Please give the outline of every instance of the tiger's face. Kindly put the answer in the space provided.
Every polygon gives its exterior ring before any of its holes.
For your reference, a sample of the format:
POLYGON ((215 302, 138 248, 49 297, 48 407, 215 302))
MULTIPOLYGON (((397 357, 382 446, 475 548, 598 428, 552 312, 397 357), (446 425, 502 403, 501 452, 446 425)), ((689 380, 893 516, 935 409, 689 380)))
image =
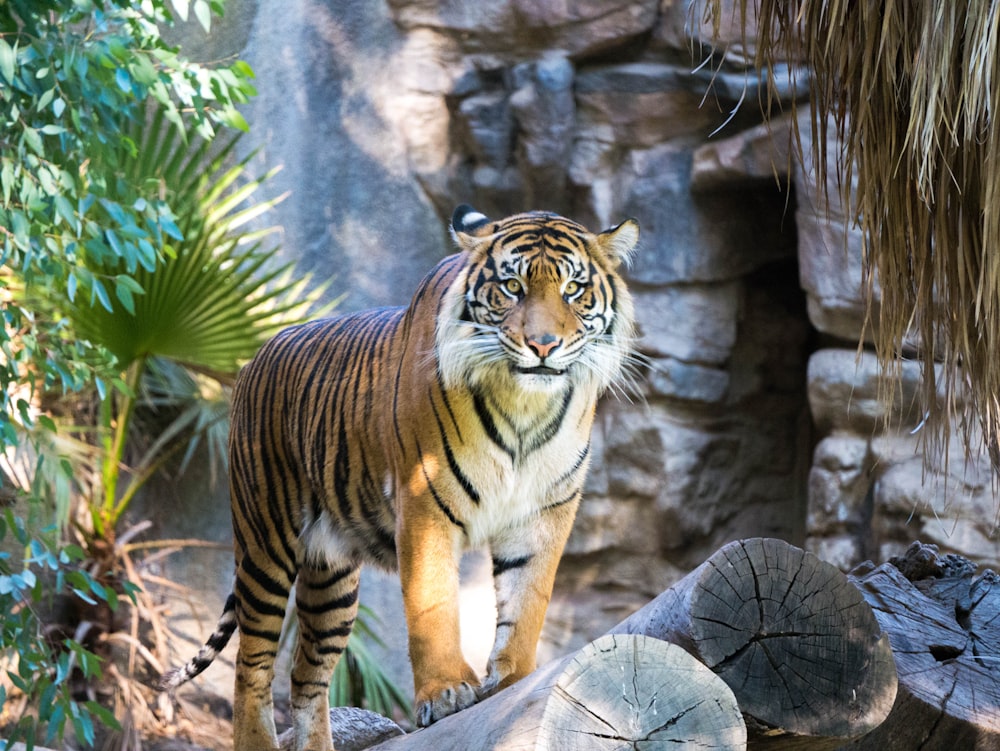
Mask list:
POLYGON ((469 267, 450 292, 451 300, 438 323, 438 360, 447 385, 457 381, 525 392, 557 392, 586 383, 601 391, 617 378, 635 335, 631 299, 616 269, 626 260, 638 241, 638 225, 632 219, 606 232, 594 234, 575 222, 550 213, 530 212, 495 222, 465 206, 457 209, 451 227, 458 246, 469 254, 469 267))

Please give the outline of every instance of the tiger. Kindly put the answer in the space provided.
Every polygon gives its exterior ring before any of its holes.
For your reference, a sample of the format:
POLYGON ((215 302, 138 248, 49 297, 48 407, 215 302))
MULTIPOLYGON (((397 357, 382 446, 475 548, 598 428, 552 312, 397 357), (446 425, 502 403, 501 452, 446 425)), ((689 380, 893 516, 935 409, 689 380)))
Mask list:
POLYGON ((533 210, 496 221, 464 204, 452 216, 450 232, 458 252, 443 259, 422 279, 408 306, 380 308, 311 321, 282 330, 241 370, 232 392, 229 467, 236 579, 214 633, 191 661, 164 676, 161 687, 171 690, 205 670, 238 629, 239 635, 233 707, 234 748, 244 751, 274 751, 278 748, 271 690, 280 633, 293 584, 298 633, 291 670, 291 722, 295 749, 330 750, 328 684, 356 620, 361 563, 398 571, 412 663, 416 723, 423 727, 471 705, 531 673, 558 564, 576 514, 591 456, 590 439, 598 396, 627 381, 637 333, 632 299, 619 271, 637 247, 640 226, 633 218, 597 234, 558 214, 533 210), (495 639, 482 680, 464 659, 459 641, 459 563, 463 550, 486 547, 491 557, 497 608, 495 639))

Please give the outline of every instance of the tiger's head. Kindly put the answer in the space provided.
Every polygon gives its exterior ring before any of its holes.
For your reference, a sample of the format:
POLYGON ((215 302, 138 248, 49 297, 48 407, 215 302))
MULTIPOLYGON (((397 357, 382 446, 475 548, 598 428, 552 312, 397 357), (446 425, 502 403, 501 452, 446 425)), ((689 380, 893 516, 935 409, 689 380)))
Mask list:
POLYGON ((638 241, 639 227, 633 219, 596 235, 575 222, 549 212, 528 212, 495 221, 463 204, 453 214, 451 232, 458 246, 467 256, 467 266, 446 294, 437 325, 437 349, 440 369, 446 388, 462 383, 515 392, 560 392, 571 386, 588 385, 600 392, 616 381, 629 355, 634 337, 632 300, 617 270, 629 258, 638 241))

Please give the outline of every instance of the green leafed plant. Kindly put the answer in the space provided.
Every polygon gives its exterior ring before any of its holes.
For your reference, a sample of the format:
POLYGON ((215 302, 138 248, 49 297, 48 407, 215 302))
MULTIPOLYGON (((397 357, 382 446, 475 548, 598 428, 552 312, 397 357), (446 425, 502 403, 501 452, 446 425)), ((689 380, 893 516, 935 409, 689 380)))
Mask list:
POLYGON ((155 102, 169 120, 201 135, 211 139, 218 125, 247 128, 236 107, 253 95, 250 69, 242 62, 212 69, 187 61, 159 35, 171 19, 171 7, 182 15, 190 8, 206 28, 211 12, 221 12, 222 0, 0 0, 0 317, 0 465, 0 506, 17 503, 17 513, 5 507, 0 532, 0 734, 0 747, 23 739, 30 749, 37 740, 62 747, 64 728, 71 727, 78 744, 93 745, 96 731, 116 721, 80 687, 97 679, 96 622, 83 617, 68 631, 54 637, 52 615, 60 598, 111 614, 122 594, 135 594, 129 581, 108 582, 85 549, 62 542, 51 515, 64 520, 81 492, 100 485, 100 474, 91 471, 95 448, 72 438, 93 425, 69 431, 55 413, 46 414, 44 398, 93 390, 107 398, 114 387, 127 393, 110 350, 76 333, 67 309, 67 296, 107 308, 139 291, 132 274, 139 266, 152 271, 165 257, 167 239, 181 237, 165 194, 151 184, 131 184, 123 159, 138 155, 131 132, 146 116, 148 102, 155 102), (37 305, 44 290, 46 305, 37 305))
MULTIPOLYGON (((281 199, 255 200, 257 191, 273 173, 248 178, 247 166, 252 156, 234 158, 238 136, 188 142, 162 110, 157 110, 146 125, 131 127, 135 151, 118 162, 128 169, 128 184, 152 186, 169 201, 176 221, 176 237, 165 238, 163 260, 148 264, 126 255, 119 262, 115 296, 98 305, 76 298, 68 311, 77 335, 112 352, 123 372, 124 389, 103 400, 101 419, 103 449, 100 498, 93 499, 92 520, 96 536, 109 536, 143 483, 192 436, 209 427, 188 409, 177 418, 194 432, 173 424, 133 467, 123 485, 123 467, 132 420, 143 393, 143 381, 155 361, 162 377, 167 361, 214 380, 226 383, 271 335, 304 312, 319 292, 305 293, 306 279, 293 279, 291 266, 273 266, 274 249, 263 246, 264 239, 273 229, 252 230, 249 223, 281 199)), ((83 264, 70 272, 70 279, 101 273, 83 264)), ((161 400, 171 379, 158 379, 161 400)))
POLYGON ((112 298, 136 293, 128 277, 138 263, 152 270, 165 235, 176 235, 170 206, 160 195, 129 184, 118 159, 128 154, 129 137, 122 126, 140 124, 147 111, 146 102, 155 102, 171 122, 210 138, 219 124, 247 127, 236 107, 254 94, 249 66, 241 62, 213 69, 190 63, 162 39, 159 29, 171 22, 170 6, 185 15, 190 5, 207 28, 209 11, 221 11, 221 0, 196 0, 192 3, 161 0, 5 0, 0 3, 0 308, 5 324, 0 333, 0 438, 5 446, 18 442, 14 423, 30 421, 29 406, 34 385, 77 390, 95 381, 99 386, 109 377, 107 353, 67 334, 61 319, 40 321, 24 303, 23 294, 34 286, 108 307, 112 298), (85 267, 93 273, 70 274, 85 267))
MULTIPOLYGON (((0 683, 0 724, 5 729, 0 748, 21 739, 30 750, 36 742, 49 746, 62 745, 66 724, 70 725, 77 740, 88 745, 94 745, 97 725, 115 729, 119 727, 116 718, 95 700, 80 696, 79 682, 99 679, 102 675, 101 660, 83 644, 92 624, 83 621, 71 634, 43 626, 44 618, 41 612, 52 608, 54 593, 71 592, 85 602, 117 608, 118 596, 95 579, 81 564, 85 558, 85 552, 77 546, 58 544, 59 531, 51 528, 32 534, 23 521, 7 509, 0 516, 0 543, 18 544, 26 550, 23 562, 18 563, 10 553, 0 550, 0 663, 6 680, 0 683), (16 691, 16 695, 8 696, 7 685, 16 691)), ((134 597, 134 589, 125 587, 125 595, 134 597)))

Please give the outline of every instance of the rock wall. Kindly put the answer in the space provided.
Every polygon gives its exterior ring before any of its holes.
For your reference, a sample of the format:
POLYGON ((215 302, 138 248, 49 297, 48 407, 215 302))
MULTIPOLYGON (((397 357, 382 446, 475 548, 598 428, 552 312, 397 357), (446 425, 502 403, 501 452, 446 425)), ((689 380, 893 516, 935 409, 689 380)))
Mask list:
MULTIPOLYGON (((536 207, 562 212, 598 230, 633 215, 642 227, 641 248, 627 276, 636 298, 645 366, 632 393, 603 403, 594 437, 594 471, 559 576, 540 655, 544 659, 594 638, 733 538, 766 534, 806 546, 845 568, 869 555, 881 559, 918 536, 990 563, 1000 556, 993 523, 997 504, 981 461, 952 460, 947 487, 923 475, 909 430, 919 422, 913 409, 898 409, 887 432, 874 393, 879 376, 868 354, 856 357, 862 319, 858 238, 818 203, 809 167, 798 167, 787 180, 789 119, 761 125, 758 73, 742 65, 735 25, 725 28, 732 45, 726 55, 709 58, 684 0, 378 0, 228 0, 229 14, 217 37, 255 67, 260 94, 246 110, 261 170, 284 164, 273 190, 291 192, 272 219, 284 227, 284 253, 331 283, 343 309, 405 303, 420 277, 449 247, 445 225, 455 204, 466 202, 493 216, 536 207)), ((474 558, 469 561, 467 648, 482 659, 492 638, 489 569, 474 558)), ((362 597, 389 617, 387 639, 403 644, 394 580, 367 579, 362 597)), ((906 366, 898 404, 906 408, 918 374, 906 366)), ((786 103, 804 92, 779 78, 779 94, 786 103)), ((218 537, 227 540, 228 509, 222 502, 218 537)))
MULTIPOLYGON (((833 184, 826 188, 832 199, 829 209, 817 198, 816 184, 808 161, 796 171, 800 274, 812 326, 819 332, 819 347, 810 357, 807 375, 808 396, 816 443, 809 475, 806 547, 821 557, 846 569, 865 559, 881 561, 902 553, 910 540, 921 539, 995 569, 1000 561, 1000 496, 987 454, 975 448, 966 455, 964 441, 957 431, 948 439, 946 451, 927 443, 919 397, 922 370, 917 362, 903 358, 894 381, 880 371, 873 353, 857 346, 864 333, 864 294, 861 277, 861 237, 855 229, 845 229, 844 212, 833 184), (890 403, 880 398, 889 383, 890 403), (933 458, 925 467, 924 454, 933 458)), ((877 311, 878 295, 877 284, 872 292, 877 311)))

